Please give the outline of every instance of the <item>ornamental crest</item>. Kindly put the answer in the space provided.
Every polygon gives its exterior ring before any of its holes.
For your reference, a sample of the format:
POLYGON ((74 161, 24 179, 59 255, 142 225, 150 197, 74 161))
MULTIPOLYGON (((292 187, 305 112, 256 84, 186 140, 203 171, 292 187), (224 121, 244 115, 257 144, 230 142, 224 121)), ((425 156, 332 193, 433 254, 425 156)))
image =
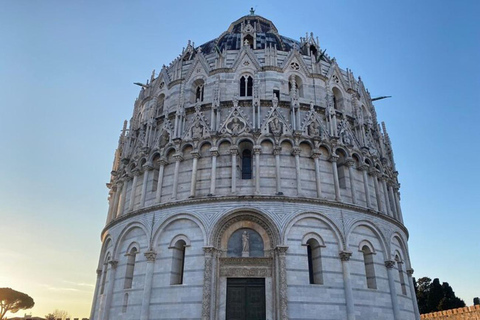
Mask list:
POLYGON ((248 121, 247 117, 238 105, 238 101, 237 97, 234 97, 233 102, 234 105, 231 109, 229 114, 223 123, 220 127, 219 131, 223 134, 227 133, 236 136, 246 133, 250 132, 252 127, 248 121))
POLYGON ((340 142, 348 146, 355 146, 359 147, 360 145, 359 141, 356 138, 351 129, 350 123, 349 123, 347 119, 343 118, 340 122, 337 127, 337 129, 338 135, 340 139, 340 142))
POLYGON ((197 140, 210 137, 209 130, 210 126, 205 116, 201 110, 199 102, 195 106, 195 113, 191 119, 189 124, 186 129, 184 133, 183 139, 188 141, 189 140, 197 140))
POLYGON ((292 128, 285 117, 281 111, 278 107, 278 98, 274 95, 272 102, 272 106, 269 111, 266 117, 261 126, 261 133, 266 135, 271 134, 275 136, 286 135, 292 135, 292 128))
POLYGON ((324 140, 329 136, 326 127, 322 118, 314 109, 312 104, 309 111, 306 115, 301 125, 300 130, 307 136, 314 138, 321 138, 319 139, 324 140))

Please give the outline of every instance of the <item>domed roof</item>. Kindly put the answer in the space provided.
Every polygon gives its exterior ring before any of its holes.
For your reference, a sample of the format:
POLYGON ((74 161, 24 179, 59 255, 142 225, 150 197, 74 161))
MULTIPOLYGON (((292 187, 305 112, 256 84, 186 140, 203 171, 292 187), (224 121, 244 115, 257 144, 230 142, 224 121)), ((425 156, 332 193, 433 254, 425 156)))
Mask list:
POLYGON ((275 47, 281 51, 289 51, 294 47, 300 48, 300 42, 281 35, 279 34, 277 29, 271 21, 258 15, 251 14, 251 15, 244 16, 232 23, 229 28, 216 39, 210 41, 200 46, 202 51, 206 54, 210 53, 214 50, 240 50, 242 46, 242 36, 248 34, 252 35, 255 34, 256 40, 256 47, 252 49, 263 49, 266 47, 275 47))

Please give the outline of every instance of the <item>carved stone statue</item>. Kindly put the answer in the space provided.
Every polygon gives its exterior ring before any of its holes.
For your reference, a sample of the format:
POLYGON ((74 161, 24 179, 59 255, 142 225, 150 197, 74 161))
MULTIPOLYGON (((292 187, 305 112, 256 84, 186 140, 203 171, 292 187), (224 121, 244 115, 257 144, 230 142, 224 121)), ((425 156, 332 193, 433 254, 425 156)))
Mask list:
POLYGON ((238 135, 242 130, 244 125, 235 117, 230 124, 230 129, 233 135, 238 135))
POLYGON ((192 129, 192 138, 194 139, 198 139, 202 138, 202 135, 203 129, 199 122, 196 122, 192 129))
POLYGON ((309 125, 307 129, 308 129, 308 132, 307 132, 309 136, 317 136, 319 135, 318 128, 318 124, 316 120, 313 120, 309 125))
POLYGON ((278 118, 274 118, 271 122, 270 120, 269 126, 270 132, 275 135, 280 135, 282 132, 282 125, 278 118))
POLYGON ((169 133, 165 130, 164 129, 161 135, 160 134, 159 143, 159 147, 162 148, 169 142, 169 133))
POLYGON ((250 252, 249 243, 249 235, 247 231, 244 231, 242 235, 242 257, 248 257, 250 252))
POLYGON ((337 127, 336 112, 334 107, 333 104, 329 104, 325 111, 327 120, 328 120, 329 126, 330 135, 335 136, 337 136, 337 127))

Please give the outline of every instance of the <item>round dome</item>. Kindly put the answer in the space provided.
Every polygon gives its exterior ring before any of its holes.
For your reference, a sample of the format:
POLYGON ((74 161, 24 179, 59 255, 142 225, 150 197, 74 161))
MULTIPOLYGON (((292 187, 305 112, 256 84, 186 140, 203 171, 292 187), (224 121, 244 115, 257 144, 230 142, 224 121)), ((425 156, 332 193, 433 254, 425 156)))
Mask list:
POLYGON ((354 77, 352 71, 341 69, 333 59, 325 55, 317 39, 311 34, 297 41, 281 36, 271 21, 253 14, 236 20, 216 39, 197 47, 189 42, 178 58, 152 75, 150 81, 143 85, 129 122, 125 121, 115 156, 109 188, 109 208, 106 225, 102 233, 102 247, 91 319, 350 319, 419 319, 407 246, 408 231, 403 224, 397 176, 391 143, 384 123, 379 125, 371 98, 362 81, 354 77))

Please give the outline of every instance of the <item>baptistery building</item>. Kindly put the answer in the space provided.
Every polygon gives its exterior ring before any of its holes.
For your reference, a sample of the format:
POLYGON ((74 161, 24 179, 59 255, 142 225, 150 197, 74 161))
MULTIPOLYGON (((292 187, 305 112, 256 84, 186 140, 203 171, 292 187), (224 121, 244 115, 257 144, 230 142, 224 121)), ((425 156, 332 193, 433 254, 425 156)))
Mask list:
POLYGON ((302 319, 357 320, 401 320, 419 319, 412 279, 412 270, 407 246, 408 232, 404 225, 399 199, 399 187, 391 143, 384 123, 378 123, 371 97, 360 78, 355 78, 351 70, 340 68, 335 59, 326 54, 317 37, 307 34, 297 40, 281 35, 273 22, 252 12, 234 22, 215 39, 198 46, 190 41, 177 58, 143 83, 129 122, 125 121, 115 154, 109 189, 109 209, 105 227, 101 233, 102 244, 91 316, 95 320, 139 319, 266 320, 302 319))

